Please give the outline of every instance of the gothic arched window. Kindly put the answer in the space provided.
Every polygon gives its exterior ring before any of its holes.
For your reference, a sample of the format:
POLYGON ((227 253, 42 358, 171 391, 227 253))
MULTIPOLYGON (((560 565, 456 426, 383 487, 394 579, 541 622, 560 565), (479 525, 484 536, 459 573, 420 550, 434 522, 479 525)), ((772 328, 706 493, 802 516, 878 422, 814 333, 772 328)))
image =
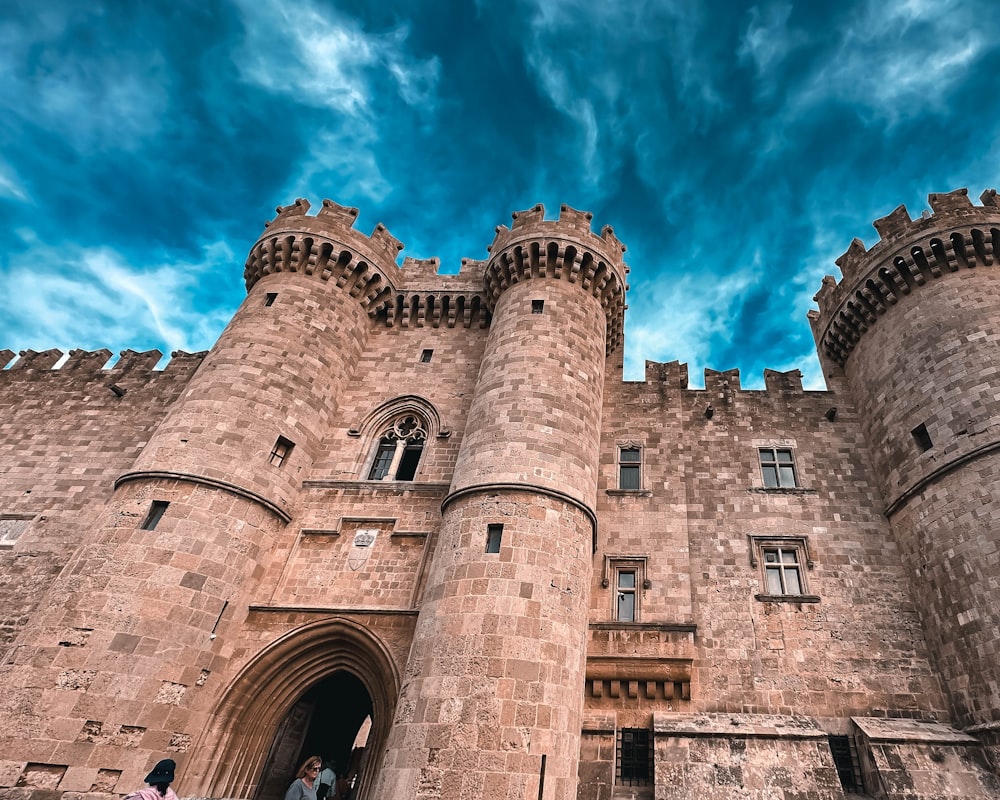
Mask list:
POLYGON ((368 480, 386 480, 409 481, 414 479, 427 435, 426 426, 420 418, 407 412, 396 418, 378 440, 368 476, 368 480))

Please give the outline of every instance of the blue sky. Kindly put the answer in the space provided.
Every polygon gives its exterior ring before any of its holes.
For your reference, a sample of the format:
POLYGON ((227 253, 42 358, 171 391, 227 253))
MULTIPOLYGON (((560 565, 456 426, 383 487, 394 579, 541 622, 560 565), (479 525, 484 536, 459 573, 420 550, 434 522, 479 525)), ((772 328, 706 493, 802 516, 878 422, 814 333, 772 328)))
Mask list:
POLYGON ((406 246, 402 256, 441 257, 443 271, 456 271, 462 257, 485 258, 495 225, 509 223, 511 212, 541 202, 554 215, 562 202, 594 213, 595 228, 609 223, 628 247, 631 283, 626 328, 626 377, 641 380, 644 359, 688 362, 693 386, 702 386, 702 370, 740 368, 744 387, 760 388, 764 369, 802 369, 807 387, 823 387, 806 316, 824 274, 840 275, 834 261, 858 235, 869 247, 878 239, 870 223, 903 202, 915 218, 926 206, 926 193, 968 186, 972 197, 1000 184, 1000 3, 995 0, 810 0, 796 3, 729 0, 537 0, 412 2, 228 0, 6 2, 0 20, 0 273, 7 298, 0 313, 0 349, 204 349, 210 347, 243 297, 242 262, 275 207, 301 197, 357 206, 365 233, 381 220, 406 246))

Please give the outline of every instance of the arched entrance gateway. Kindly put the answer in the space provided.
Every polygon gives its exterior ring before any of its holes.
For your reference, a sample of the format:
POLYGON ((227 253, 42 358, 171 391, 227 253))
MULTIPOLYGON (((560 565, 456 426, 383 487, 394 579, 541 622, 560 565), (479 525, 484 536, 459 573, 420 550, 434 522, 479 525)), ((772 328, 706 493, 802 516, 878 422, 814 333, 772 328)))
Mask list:
POLYGON ((384 644, 365 628, 343 617, 315 622, 287 633, 259 654, 240 673, 223 696, 186 770, 189 791, 201 783, 200 795, 219 798, 249 798, 253 800, 280 800, 302 757, 314 754, 335 759, 338 769, 353 767, 357 770, 358 800, 364 800, 388 733, 400 687, 397 670, 384 644))

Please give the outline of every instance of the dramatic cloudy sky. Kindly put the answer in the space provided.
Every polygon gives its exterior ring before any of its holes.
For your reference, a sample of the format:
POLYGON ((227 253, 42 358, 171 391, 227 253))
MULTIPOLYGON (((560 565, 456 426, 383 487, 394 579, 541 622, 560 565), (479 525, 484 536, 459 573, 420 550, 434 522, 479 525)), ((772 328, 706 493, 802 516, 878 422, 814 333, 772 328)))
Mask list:
POLYGON ((208 349, 244 295, 241 277, 244 256, 278 203, 328 197, 360 208, 359 226, 368 233, 380 220, 407 245, 403 255, 441 258, 443 270, 455 271, 462 256, 484 258, 495 225, 509 222, 511 211, 542 202, 553 215, 561 202, 594 212, 596 226, 610 223, 627 246, 632 273, 626 332, 626 376, 640 379, 644 359, 688 361, 693 386, 702 385, 703 368, 741 368, 744 386, 761 387, 763 369, 802 369, 808 386, 823 386, 805 316, 824 274, 839 274, 833 262, 857 235, 869 246, 877 239, 870 222, 904 202, 914 217, 926 207, 926 193, 968 186, 972 197, 1000 184, 1000 3, 996 0, 457 0, 109 0, 5 0, 0 18, 0 286, 0 349, 208 349))

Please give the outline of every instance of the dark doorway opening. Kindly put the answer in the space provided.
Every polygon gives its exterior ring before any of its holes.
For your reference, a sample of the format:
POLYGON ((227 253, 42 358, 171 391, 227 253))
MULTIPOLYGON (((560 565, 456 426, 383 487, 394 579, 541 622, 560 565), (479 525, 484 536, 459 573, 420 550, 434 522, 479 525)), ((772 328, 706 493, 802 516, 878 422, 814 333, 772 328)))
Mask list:
POLYGON ((338 773, 345 772, 354 786, 352 797, 360 797, 364 787, 357 785, 363 772, 367 752, 365 745, 373 711, 372 701, 362 681, 348 671, 338 671, 311 687, 289 711, 279 727, 268 757, 256 800, 281 800, 301 764, 311 756, 332 760, 338 773))
POLYGON ((315 686, 307 692, 303 699, 313 706, 312 717, 299 755, 298 764, 314 754, 334 761, 338 772, 348 770, 360 771, 358 761, 363 753, 354 754, 354 744, 360 730, 373 712, 372 702, 362 682, 352 674, 343 671, 336 673, 315 686))

